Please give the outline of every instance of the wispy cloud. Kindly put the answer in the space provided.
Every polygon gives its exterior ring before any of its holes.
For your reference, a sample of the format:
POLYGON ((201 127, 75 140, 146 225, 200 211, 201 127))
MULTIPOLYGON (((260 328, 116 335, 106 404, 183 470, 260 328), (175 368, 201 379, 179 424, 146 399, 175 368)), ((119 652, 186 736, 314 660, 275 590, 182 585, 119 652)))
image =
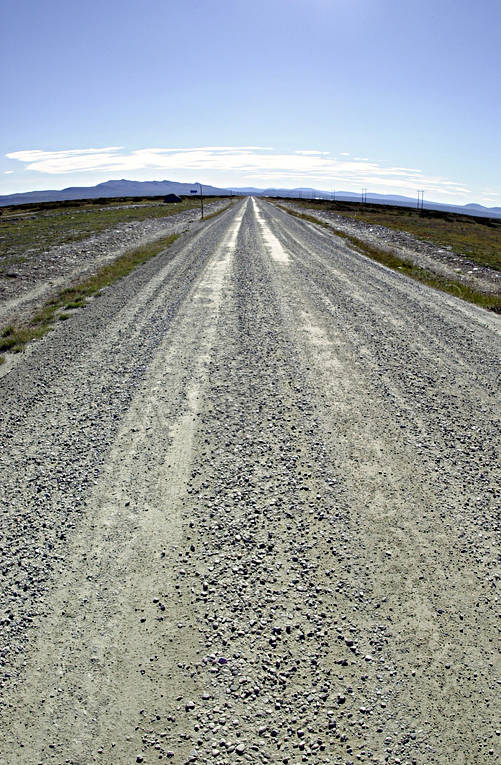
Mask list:
POLYGON ((13 152, 6 155, 9 159, 21 162, 27 170, 49 175, 62 175, 86 172, 116 174, 161 171, 178 175, 182 172, 192 175, 192 171, 209 182, 221 183, 222 176, 231 180, 222 181, 226 184, 242 185, 253 184, 283 186, 307 185, 327 189, 334 187, 347 190, 358 190, 362 185, 375 192, 413 194, 421 188, 429 198, 446 197, 461 200, 470 194, 469 189, 462 184, 440 176, 428 176, 418 169, 384 165, 366 158, 354 157, 345 152, 336 157, 325 151, 304 149, 286 152, 279 152, 269 147, 249 146, 213 146, 189 148, 146 148, 129 151, 117 146, 110 147, 54 151, 30 150, 13 152))
POLYGON ((329 153, 330 152, 315 150, 298 150, 294 151, 294 154, 309 156, 310 155, 328 155, 329 153))

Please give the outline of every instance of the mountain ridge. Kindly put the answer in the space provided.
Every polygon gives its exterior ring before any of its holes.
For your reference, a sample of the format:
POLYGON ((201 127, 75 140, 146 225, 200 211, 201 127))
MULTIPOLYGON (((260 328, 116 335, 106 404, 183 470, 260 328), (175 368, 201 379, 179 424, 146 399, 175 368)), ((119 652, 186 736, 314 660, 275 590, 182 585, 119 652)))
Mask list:
MULTIPOLYGON (((189 196, 192 190, 199 192, 198 182, 186 183, 165 180, 159 181, 131 181, 124 179, 115 180, 111 179, 93 186, 73 186, 58 190, 46 190, 18 193, 0 196, 0 206, 35 203, 39 202, 64 201, 75 199, 111 198, 121 196, 155 196, 173 193, 189 196)), ((202 184, 204 194, 227 194, 229 190, 202 184)))

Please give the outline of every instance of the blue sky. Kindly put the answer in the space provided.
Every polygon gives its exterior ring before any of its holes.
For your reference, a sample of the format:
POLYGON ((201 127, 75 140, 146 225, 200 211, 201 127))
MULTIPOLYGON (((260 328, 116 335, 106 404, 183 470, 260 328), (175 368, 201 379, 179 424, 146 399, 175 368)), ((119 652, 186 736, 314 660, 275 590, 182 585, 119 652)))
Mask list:
POLYGON ((1 121, 0 193, 93 184, 112 178, 194 180, 226 186, 312 186, 325 189, 413 194, 420 188, 430 200, 501 205, 501 104, 499 83, 501 68, 501 3, 497 0, 420 0, 235 0, 87 0, 83 3, 59 0, 2 0, 0 13, 3 117, 1 121))

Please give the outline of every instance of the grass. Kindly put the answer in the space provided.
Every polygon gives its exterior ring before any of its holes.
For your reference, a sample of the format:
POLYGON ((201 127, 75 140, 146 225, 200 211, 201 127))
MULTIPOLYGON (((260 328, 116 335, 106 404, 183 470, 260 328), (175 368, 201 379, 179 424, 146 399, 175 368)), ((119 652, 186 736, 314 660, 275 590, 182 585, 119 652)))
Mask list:
POLYGON ((393 254, 369 244, 355 236, 338 230, 327 222, 312 215, 298 212, 278 204, 278 207, 293 216, 327 228, 335 232, 337 236, 347 241, 363 254, 380 263, 434 288, 455 296, 496 313, 501 313, 501 295, 482 293, 465 284, 446 278, 419 267, 393 254))
POLYGON ((142 201, 126 201, 108 200, 101 208, 90 202, 58 203, 24 206, 21 211, 15 207, 1 208, 0 227, 0 269, 4 274, 10 270, 12 266, 34 255, 39 255, 54 246, 71 242, 76 242, 126 222, 139 221, 164 217, 184 211, 198 208, 200 204, 199 198, 186 198, 181 203, 167 204, 158 199, 142 201))
POLYGON ((422 215, 417 209, 387 205, 377 205, 343 202, 332 202, 324 200, 294 200, 296 206, 317 210, 321 212, 331 212, 366 223, 382 225, 395 230, 412 234, 418 238, 442 247, 450 247, 455 253, 465 256, 474 263, 501 270, 501 219, 473 216, 442 211, 424 210, 422 215))
MULTIPOLYGON (((41 337, 49 331, 56 320, 67 320, 71 315, 66 311, 83 307, 89 298, 99 293, 103 289, 123 277, 142 264, 170 246, 180 236, 176 234, 156 240, 127 252, 112 262, 101 268, 97 273, 78 283, 63 289, 45 303, 42 307, 26 324, 17 326, 12 324, 3 329, 0 335, 0 353, 6 352, 17 353, 23 350, 26 344, 33 340, 41 337)), ((0 356, 0 363, 6 360, 0 356)))

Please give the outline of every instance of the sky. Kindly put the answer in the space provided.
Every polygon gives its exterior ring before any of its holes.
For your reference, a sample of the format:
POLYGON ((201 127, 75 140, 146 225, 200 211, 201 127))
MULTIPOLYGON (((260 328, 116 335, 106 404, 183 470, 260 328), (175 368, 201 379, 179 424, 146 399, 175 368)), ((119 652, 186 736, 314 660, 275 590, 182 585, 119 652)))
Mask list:
POLYGON ((54 0, 0 0, 3 117, 0 121, 0 194, 91 185, 111 179, 196 181, 225 187, 305 187, 413 195, 420 189, 430 201, 501 206, 501 44, 501 1, 495 0, 256 0, 54 0))

